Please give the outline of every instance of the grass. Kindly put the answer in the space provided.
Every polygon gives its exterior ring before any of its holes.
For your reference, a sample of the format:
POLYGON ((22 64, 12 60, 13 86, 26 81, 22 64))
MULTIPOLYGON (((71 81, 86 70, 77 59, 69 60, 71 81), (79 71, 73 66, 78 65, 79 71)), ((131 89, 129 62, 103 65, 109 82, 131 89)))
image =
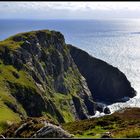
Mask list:
POLYGON ((69 109, 68 111, 70 112, 67 112, 67 110, 66 111, 62 111, 62 115, 64 116, 64 119, 66 123, 69 122, 73 122, 75 119, 73 115, 70 111, 69 109))
POLYGON ((29 39, 30 38, 35 38, 37 33, 40 31, 48 34, 49 36, 51 33, 51 31, 47 30, 41 30, 43 31, 39 30, 37 31, 33 31, 29 32, 19 33, 8 38, 2 41, 0 41, 0 49, 1 51, 6 47, 10 49, 11 50, 16 50, 21 47, 21 46, 24 42, 24 41, 29 39))
POLYGON ((116 112, 110 115, 104 116, 99 118, 95 118, 84 120, 67 123, 63 124, 62 127, 66 130, 72 134, 74 134, 75 138, 101 138, 104 133, 106 132, 110 132, 112 138, 140 138, 140 108, 128 108, 121 112, 116 112))
MULTIPOLYGON (((6 106, 5 102, 7 102, 14 105, 17 105, 17 103, 14 97, 10 95, 10 90, 7 86, 7 81, 9 81, 15 83, 23 84, 27 84, 30 82, 28 82, 24 73, 25 72, 18 72, 14 67, 7 65, 7 66, 2 64, 1 62, 0 67, 0 133, 6 129, 7 126, 8 128, 7 121, 14 122, 19 122, 20 120, 19 114, 18 114, 14 112, 9 108, 7 107, 9 106, 6 106), (18 79, 11 73, 14 72, 15 72, 19 74, 20 75, 18 79)), ((18 106, 18 110, 24 114, 26 117, 26 113, 22 106, 19 103, 18 106)), ((31 83, 30 85, 32 85, 31 83)))
POLYGON ((77 69, 73 69, 72 67, 69 67, 68 71, 63 74, 65 74, 64 77, 64 83, 67 88, 67 85, 70 90, 70 92, 72 95, 76 95, 77 93, 78 91, 79 93, 80 88, 81 88, 79 84, 81 77, 79 76, 81 76, 78 71, 77 69))
POLYGON ((0 88, 0 98, 2 102, 3 100, 3 103, 9 103, 10 104, 17 105, 17 106, 18 109, 20 113, 21 111, 24 116, 28 116, 27 115, 25 111, 22 106, 23 105, 18 104, 18 106, 17 103, 16 99, 12 96, 6 87, 5 88, 5 89, 1 87, 0 88))
MULTIPOLYGON (((14 84, 18 85, 32 89, 36 89, 37 91, 37 88, 32 78, 29 74, 22 70, 19 70, 19 71, 11 65, 4 65, 2 61, 1 60, 0 67, 0 88, 2 92, 0 95, 1 99, 4 101, 14 104, 16 103, 16 101, 11 95, 11 90, 9 87, 8 82, 12 83, 14 86, 14 84)), ((48 91, 46 91, 46 96, 50 96, 48 97, 52 96, 52 92, 54 97, 53 98, 51 97, 51 100, 54 100, 54 103, 59 111, 64 116, 65 122, 69 122, 74 121, 75 118, 71 112, 70 108, 71 108, 69 103, 71 99, 71 97, 70 96, 66 95, 66 96, 59 93, 55 94, 56 91, 54 90, 52 84, 53 86, 54 79, 53 75, 47 75, 47 78, 46 76, 49 85, 48 86, 50 87, 47 87, 51 94, 48 94, 48 91), (62 103, 65 102, 64 104, 62 103)), ((53 33, 53 32, 46 30, 44 30, 40 32, 36 31, 34 31, 22 33, 17 34, 8 38, 5 40, 0 42, 0 50, 3 51, 4 51, 5 46, 8 49, 12 51, 14 51, 21 47, 21 46, 25 41, 29 41, 31 38, 31 40, 37 37, 38 33, 47 33, 46 36, 48 35, 50 38, 51 33, 53 33)), ((77 86, 79 81, 78 82, 79 78, 76 70, 70 69, 66 72, 65 79, 65 86, 69 86, 68 87, 70 90, 70 94, 73 94, 77 92, 79 87, 77 86)), ((50 46, 46 48, 42 48, 46 55, 50 54, 51 56, 56 51, 55 47, 52 45, 50 45, 50 46)), ((68 51, 66 46, 64 46, 64 56, 67 57, 67 55, 68 51)), ((25 113, 25 111, 19 103, 18 105, 21 111, 25 113)), ((60 59, 64 59, 62 54, 59 54, 59 52, 56 52, 59 57, 63 57, 60 59)), ((40 62, 44 68, 45 66, 45 64, 42 60, 41 62, 40 62)))
POLYGON ((70 96, 72 95, 67 95, 60 93, 55 93, 53 98, 51 100, 54 102, 61 113, 63 115, 65 122, 71 122, 75 120, 73 115, 70 109, 70 102, 72 97, 70 96))
MULTIPOLYGON (((17 87, 26 87, 26 88, 38 90, 33 79, 32 78, 26 71, 22 70, 17 70, 14 66, 10 65, 5 65, 0 59, 0 97, 1 103, 3 106, 3 114, 0 114, 1 115, 0 122, 3 122, 0 124, 1 132, 3 127, 5 126, 3 121, 5 121, 9 119, 4 116, 4 112, 8 114, 9 118, 14 119, 18 118, 17 114, 12 111, 13 110, 7 107, 9 106, 6 106, 5 101, 7 104, 7 102, 13 105, 17 105, 18 107, 19 112, 21 112, 27 116, 27 115, 21 104, 12 96, 15 92, 15 90, 16 90, 14 85, 20 85, 17 87), (8 86, 11 84, 13 86, 8 86)), ((51 33, 53 33, 53 32, 46 30, 40 31, 42 32, 35 31, 20 33, 10 37, 5 40, 0 42, 0 53, 5 52, 5 49, 9 50, 10 56, 14 51, 18 50, 25 41, 29 41, 37 37, 38 33, 48 33, 45 35, 50 37, 51 33)), ((52 94, 53 91, 53 98, 49 95, 47 91, 46 92, 46 96, 50 96, 48 97, 52 99, 50 100, 54 100, 54 103, 59 111, 64 116, 65 122, 69 122, 74 121, 75 118, 71 112, 70 108, 71 108, 69 103, 71 99, 71 96, 65 95, 58 93, 56 95, 53 89, 52 84, 54 81, 54 77, 50 74, 47 78, 49 85, 48 89, 49 89, 52 94)), ((68 86, 70 85, 71 90, 71 94, 73 94, 73 90, 75 86, 76 82, 78 82, 74 75, 77 74, 72 71, 74 70, 70 70, 68 75, 66 75, 66 79, 68 86), (71 73, 73 77, 70 80, 70 78, 71 73)), ((55 51, 56 51, 55 47, 51 44, 50 47, 46 48, 45 53, 50 55, 55 51)), ((64 54, 67 58, 67 48, 65 45, 64 54)), ((45 63, 42 61, 41 63, 43 67, 45 67, 45 63)), ((62 53, 61 56, 58 51, 57 53, 59 53, 57 55, 63 58, 63 57, 62 53)), ((54 34, 52 34, 52 35, 56 35, 54 34)))
POLYGON ((10 109, 0 100, 0 133, 1 133, 8 127, 8 123, 13 123, 21 121, 20 116, 19 118, 19 114, 15 113, 10 109))
POLYGON ((33 88, 35 88, 34 82, 33 81, 29 75, 24 71, 20 70, 21 71, 17 71, 17 69, 15 69, 12 65, 8 65, 0 64, 0 72, 1 70, 0 76, 0 80, 1 84, 3 82, 9 81, 13 83, 18 83, 25 86, 29 86, 33 88), (13 73, 15 73, 19 75, 19 78, 16 78, 13 73))
POLYGON ((24 42, 23 41, 19 42, 18 43, 10 39, 7 39, 3 41, 0 41, 0 50, 2 51, 4 47, 6 47, 10 49, 11 50, 16 50, 17 48, 21 48, 20 47, 24 42))
POLYGON ((1 61, 0 68, 0 133, 6 129, 7 125, 7 121, 14 122, 19 122, 20 120, 19 114, 18 114, 14 112, 7 106, 6 106, 5 102, 15 105, 17 105, 18 109, 18 111, 23 113, 26 117, 26 113, 22 106, 18 103, 17 102, 15 98, 9 93, 11 93, 11 89, 9 87, 7 82, 15 83, 19 84, 23 86, 34 88, 36 88, 32 80, 26 72, 22 71, 18 71, 11 65, 4 65, 1 61), (15 76, 16 75, 18 76, 15 76))
MULTIPOLYGON (((76 134, 74 137, 77 138, 100 138, 104 132, 107 132, 107 130, 105 130, 101 127, 99 126, 95 126, 95 128, 87 130, 83 132, 81 131, 81 134, 76 134)), ((80 131, 78 132, 79 133, 80 133, 80 131)))
POLYGON ((54 81, 54 77, 50 75, 47 76, 48 84, 51 90, 51 92, 53 92, 52 96, 50 98, 56 106, 57 108, 60 112, 64 118, 65 122, 71 122, 75 120, 75 117, 70 109, 71 109, 71 105, 70 103, 72 99, 72 95, 78 96, 77 93, 79 93, 81 86, 79 84, 80 80, 80 76, 78 70, 76 69, 71 68, 73 67, 69 67, 69 68, 66 72, 65 70, 64 79, 64 83, 65 87, 69 88, 68 89, 69 94, 68 92, 68 94, 60 93, 56 92, 52 85, 54 84, 52 84, 54 81))
POLYGON ((131 127, 127 128, 123 129, 125 130, 118 131, 113 134, 113 138, 140 138, 140 127, 131 127))

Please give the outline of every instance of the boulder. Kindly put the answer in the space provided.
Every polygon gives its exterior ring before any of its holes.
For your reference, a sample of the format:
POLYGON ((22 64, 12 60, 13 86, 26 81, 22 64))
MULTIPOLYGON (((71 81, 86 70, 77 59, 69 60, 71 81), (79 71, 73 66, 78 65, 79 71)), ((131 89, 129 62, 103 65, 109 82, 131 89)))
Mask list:
POLYGON ((104 113, 106 114, 110 114, 111 112, 109 108, 107 107, 104 108, 104 113))
POLYGON ((33 138, 71 138, 74 136, 68 133, 68 132, 64 130, 59 126, 54 125, 49 123, 46 123, 45 126, 38 131, 33 135, 33 138))

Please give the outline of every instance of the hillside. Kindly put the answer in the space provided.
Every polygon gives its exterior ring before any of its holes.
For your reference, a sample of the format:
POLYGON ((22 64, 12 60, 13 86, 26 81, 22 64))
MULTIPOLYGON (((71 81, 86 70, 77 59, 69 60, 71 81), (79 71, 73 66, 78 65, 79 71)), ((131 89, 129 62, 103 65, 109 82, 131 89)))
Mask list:
POLYGON ((84 120, 63 124, 63 128, 72 134, 74 134, 74 137, 77 138, 140 138, 140 108, 128 108, 121 110, 110 115, 105 116, 98 118, 91 118, 93 119, 84 120))
POLYGON ((71 122, 78 120, 88 119, 90 115, 94 115, 96 110, 104 112, 104 108, 99 106, 98 102, 102 102, 111 103, 116 102, 127 96, 131 98, 136 95, 135 90, 131 86, 125 75, 116 68, 106 63, 91 56, 87 53, 75 47, 66 44, 64 37, 60 32, 45 30, 40 30, 24 33, 20 33, 10 37, 5 40, 0 42, 0 114, 0 132, 2 132, 8 127, 14 123, 18 123, 31 117, 46 117, 59 124, 64 123, 71 122))

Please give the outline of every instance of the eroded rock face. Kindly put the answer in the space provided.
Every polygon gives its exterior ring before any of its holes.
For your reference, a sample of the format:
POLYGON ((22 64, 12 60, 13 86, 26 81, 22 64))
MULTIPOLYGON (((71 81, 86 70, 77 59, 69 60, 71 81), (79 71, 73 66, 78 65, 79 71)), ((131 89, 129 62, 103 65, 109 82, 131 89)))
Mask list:
POLYGON ((131 87, 130 83, 127 79, 125 75, 117 68, 114 67, 103 61, 93 57, 84 51, 77 48, 71 45, 67 45, 70 50, 71 55, 74 61, 82 75, 84 76, 87 82, 89 88, 95 101, 104 102, 108 104, 120 101, 120 99, 124 98, 125 97, 129 97, 131 98, 135 96, 136 94, 135 90, 131 87))

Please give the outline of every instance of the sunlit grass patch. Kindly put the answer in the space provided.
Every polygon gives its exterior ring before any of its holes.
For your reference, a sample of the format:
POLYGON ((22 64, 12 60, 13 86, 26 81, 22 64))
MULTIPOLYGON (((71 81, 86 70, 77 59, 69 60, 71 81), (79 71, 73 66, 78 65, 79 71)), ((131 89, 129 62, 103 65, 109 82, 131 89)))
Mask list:
POLYGON ((9 125, 11 124, 9 123, 13 124, 11 123, 19 122, 21 120, 19 116, 19 114, 15 113, 10 109, 0 100, 0 133, 5 130, 8 126, 9 125))

